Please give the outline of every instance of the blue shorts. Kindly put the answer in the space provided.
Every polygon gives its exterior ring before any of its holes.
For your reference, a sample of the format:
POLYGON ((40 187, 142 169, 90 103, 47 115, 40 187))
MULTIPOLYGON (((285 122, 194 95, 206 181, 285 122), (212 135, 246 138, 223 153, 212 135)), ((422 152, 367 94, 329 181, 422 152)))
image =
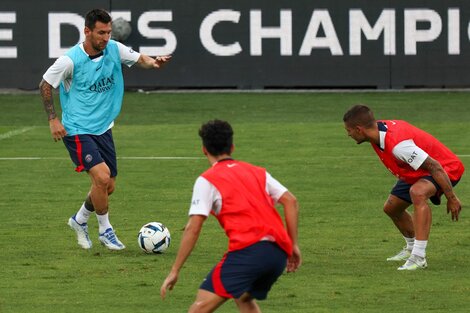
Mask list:
POLYGON ((229 252, 225 254, 223 258, 212 270, 201 285, 200 289, 206 290, 225 298, 239 298, 247 291, 254 299, 265 300, 272 286, 283 272, 287 264, 287 255, 277 244, 267 241, 261 241, 243 249, 229 252))
MULTIPOLYGON (((398 181, 390 193, 395 196, 411 204, 412 202, 410 194, 410 189, 412 185, 405 182, 399 179, 398 181)), ((442 189, 433 178, 432 176, 425 176, 420 179, 425 179, 433 183, 436 188, 436 194, 430 198, 431 202, 436 205, 439 205, 441 201, 440 200, 442 193, 442 189)), ((451 181, 453 187, 460 181, 451 181)))
POLYGON ((63 137, 63 141, 69 153, 72 160, 77 167, 75 169, 78 173, 84 170, 88 171, 94 166, 103 162, 105 162, 109 168, 111 173, 111 177, 115 177, 117 174, 117 162, 115 148, 111 129, 101 135, 93 135, 83 134, 63 137))

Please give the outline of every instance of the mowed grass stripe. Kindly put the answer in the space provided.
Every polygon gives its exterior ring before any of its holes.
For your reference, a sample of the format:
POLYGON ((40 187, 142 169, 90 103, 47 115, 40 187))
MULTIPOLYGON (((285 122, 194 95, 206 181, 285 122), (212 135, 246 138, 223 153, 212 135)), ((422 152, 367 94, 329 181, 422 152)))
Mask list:
POLYGON ((5 132, 7 133, 0 134, 0 140, 8 139, 13 137, 35 129, 35 127, 34 126, 30 126, 28 127, 24 127, 20 129, 16 129, 11 131, 5 132))
MULTIPOLYGON (((166 156, 162 157, 154 156, 124 156, 122 157, 117 157, 118 160, 150 160, 148 161, 155 160, 202 160, 206 158, 201 157, 178 157, 166 156)), ((71 158, 61 157, 0 157, 0 161, 21 161, 42 160, 68 160, 71 158)), ((362 159, 377 158, 373 155, 369 156, 365 155, 366 156, 321 156, 321 158, 338 159, 342 159, 346 158, 351 159, 362 159)), ((466 158, 470 157, 470 155, 456 155, 460 158, 466 158)))
MULTIPOLYGON (((353 103, 369 103, 378 118, 405 119, 432 133, 459 155, 470 155, 470 108, 467 104, 470 93, 435 92, 418 93, 255 94, 126 94, 122 113, 113 129, 119 157, 172 156, 201 157, 187 160, 121 160, 118 164, 119 172, 115 191, 110 199, 110 217, 119 237, 128 247, 122 252, 109 252, 98 244, 96 217, 89 221, 90 235, 94 245, 90 252, 78 248, 74 234, 65 223, 80 206, 89 189, 89 180, 86 174, 75 173, 64 144, 52 142, 39 96, 0 96, 0 133, 32 126, 36 129, 0 142, 0 157, 33 156, 51 158, 40 162, 33 160, 0 162, 0 242, 2 277, 0 281, 0 311, 5 313, 28 312, 65 312, 69 313, 111 311, 118 313, 137 312, 185 312, 194 299, 197 288, 205 276, 220 259, 227 246, 227 240, 213 216, 207 219, 195 250, 183 269, 176 287, 163 302, 159 297, 159 288, 173 262, 187 217, 194 181, 209 165, 203 157, 197 131, 202 122, 215 118, 227 119, 233 124, 235 132, 235 158, 263 166, 295 194, 300 202, 299 238, 305 263, 296 274, 284 274, 273 288, 267 301, 259 302, 264 313, 290 312, 295 313, 328 312, 468 312, 470 237, 470 216, 466 208, 470 200, 470 184, 466 174, 455 189, 464 206, 458 223, 452 223, 444 205, 433 207, 433 224, 427 251, 429 267, 425 272, 401 273, 396 270, 399 264, 386 262, 386 258, 400 250, 405 242, 382 211, 383 203, 396 180, 379 162, 368 144, 358 146, 346 135, 342 121, 343 112, 353 103), (170 228, 173 244, 165 254, 155 256, 142 253, 137 244, 137 233, 141 226, 149 221, 160 221, 170 228)), ((219 308, 220 313, 237 312, 232 301, 219 308)), ((466 167, 470 169, 470 158, 462 157, 466 167)))

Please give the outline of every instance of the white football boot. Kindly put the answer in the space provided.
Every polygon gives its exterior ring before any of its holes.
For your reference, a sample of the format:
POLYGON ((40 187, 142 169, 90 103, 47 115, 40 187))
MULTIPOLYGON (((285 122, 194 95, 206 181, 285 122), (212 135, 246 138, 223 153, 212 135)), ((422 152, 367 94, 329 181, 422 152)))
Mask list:
POLYGON ((405 263, 405 264, 399 267, 398 270, 406 270, 411 271, 421 269, 426 269, 427 267, 427 263, 426 258, 422 257, 412 254, 405 263))
POLYGON ((89 237, 88 232, 88 228, 87 223, 80 224, 76 221, 75 216, 70 217, 68 221, 68 225, 76 232, 78 245, 79 244, 83 249, 89 249, 92 247, 92 243, 89 237))
POLYGON ((387 258, 387 261, 404 261, 408 259, 411 255, 411 250, 406 249, 406 247, 405 246, 402 250, 395 255, 391 257, 387 258))
POLYGON ((100 234, 99 235, 99 239, 101 243, 109 249, 112 250, 120 250, 125 249, 125 245, 118 239, 113 229, 112 228, 108 228, 104 233, 100 234))

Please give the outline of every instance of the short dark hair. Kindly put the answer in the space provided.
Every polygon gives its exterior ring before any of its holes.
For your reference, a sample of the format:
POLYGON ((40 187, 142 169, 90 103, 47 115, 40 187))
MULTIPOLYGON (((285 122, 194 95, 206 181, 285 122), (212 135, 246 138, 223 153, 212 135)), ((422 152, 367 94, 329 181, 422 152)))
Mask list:
POLYGON ((199 130, 199 135, 202 139, 203 144, 209 153, 214 156, 218 156, 224 154, 231 154, 231 149, 233 142, 233 136, 234 132, 230 124, 226 121, 215 119, 203 124, 199 130))
POLYGON ((92 30, 94 29, 97 21, 101 22, 106 24, 112 21, 112 19, 108 12, 103 9, 93 9, 86 14, 85 21, 85 26, 92 30))
POLYGON ((372 128, 376 120, 372 111, 368 106, 360 104, 352 106, 343 116, 343 121, 350 126, 362 126, 368 128, 372 128))

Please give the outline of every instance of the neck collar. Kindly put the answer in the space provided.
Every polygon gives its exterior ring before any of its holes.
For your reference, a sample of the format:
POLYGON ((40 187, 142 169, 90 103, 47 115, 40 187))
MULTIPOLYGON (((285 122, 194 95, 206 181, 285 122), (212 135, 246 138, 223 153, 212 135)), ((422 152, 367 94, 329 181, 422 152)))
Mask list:
POLYGON ((103 51, 99 52, 98 54, 92 55, 94 56, 89 55, 90 60, 96 59, 97 58, 101 56, 103 56, 103 51))
POLYGON ((213 164, 212 166, 214 166, 222 162, 231 161, 235 160, 233 158, 229 157, 230 158, 225 158, 218 160, 214 163, 213 164))

